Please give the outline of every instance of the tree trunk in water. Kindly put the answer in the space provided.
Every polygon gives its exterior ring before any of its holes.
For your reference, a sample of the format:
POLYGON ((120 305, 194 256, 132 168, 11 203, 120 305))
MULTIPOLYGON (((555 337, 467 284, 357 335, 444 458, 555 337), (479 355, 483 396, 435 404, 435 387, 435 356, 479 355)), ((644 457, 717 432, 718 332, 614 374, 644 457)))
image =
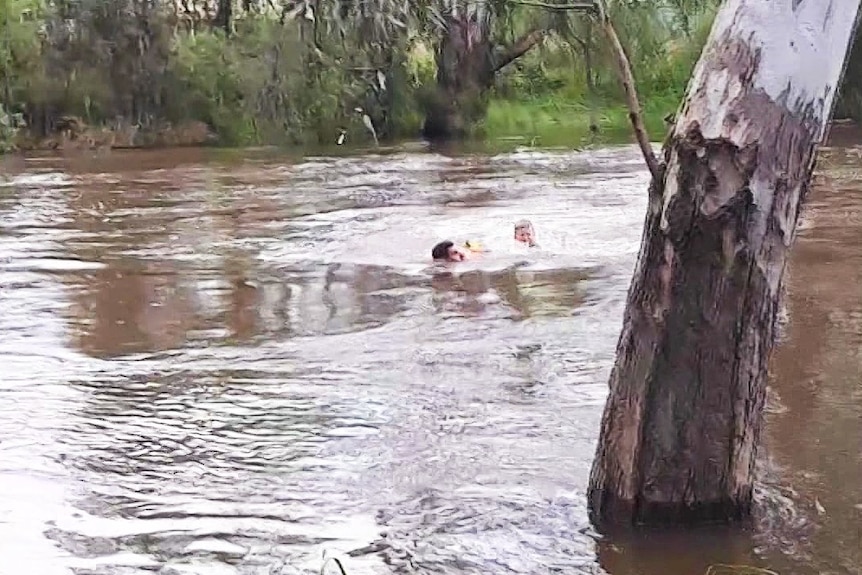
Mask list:
POLYGON ((843 119, 847 118, 855 120, 857 123, 862 122, 862 41, 858 40, 862 30, 857 29, 856 38, 849 57, 847 67, 838 98, 835 114, 835 119, 843 119))
POLYGON ((761 428, 768 360, 773 344, 777 308, 787 254, 794 238, 798 213, 812 173, 817 146, 824 136, 858 17, 860 0, 726 0, 718 13, 677 121, 663 151, 665 166, 660 180, 653 180, 640 253, 629 294, 588 494, 591 521, 599 527, 736 520, 749 515, 752 498, 755 456, 761 428))
POLYGON ((492 86, 497 72, 540 43, 544 36, 543 30, 534 30, 519 38, 510 46, 495 46, 491 41, 487 23, 478 22, 474 17, 465 16, 449 16, 446 30, 435 54, 437 69, 436 93, 428 104, 422 133, 427 140, 442 141, 458 139, 466 136, 471 126, 484 117, 487 110, 487 92, 492 86))
POLYGON ((492 83, 494 74, 493 59, 493 48, 487 33, 479 23, 469 17, 449 17, 447 29, 436 51, 437 77, 436 93, 428 106, 422 135, 431 140, 445 140, 463 138, 472 123, 484 116, 487 105, 484 98, 486 90, 492 83))
POLYGON ((217 27, 222 29, 228 37, 231 35, 233 10, 233 0, 218 0, 218 6, 215 18, 213 24, 217 27))
POLYGON ((592 54, 593 36, 592 23, 588 18, 586 26, 587 26, 586 36, 582 44, 583 57, 585 70, 585 75, 588 98, 589 112, 589 124, 590 133, 594 134, 598 133, 597 103, 598 98, 596 93, 595 80, 595 76, 593 71, 592 54))

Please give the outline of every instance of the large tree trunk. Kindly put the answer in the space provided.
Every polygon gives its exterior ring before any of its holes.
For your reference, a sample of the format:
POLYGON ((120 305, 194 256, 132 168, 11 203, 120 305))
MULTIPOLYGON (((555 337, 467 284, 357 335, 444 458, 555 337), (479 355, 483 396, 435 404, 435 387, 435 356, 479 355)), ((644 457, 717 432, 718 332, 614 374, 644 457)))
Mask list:
POLYGON ((447 28, 436 50, 435 57, 437 68, 437 90, 427 108, 423 134, 426 138, 434 140, 456 139, 464 136, 470 124, 484 113, 483 95, 493 78, 493 49, 486 30, 477 22, 464 17, 450 17, 447 28))
POLYGON ((798 214, 813 168, 816 150, 825 132, 857 20, 860 0, 725 0, 694 74, 677 122, 663 150, 665 168, 653 182, 640 253, 629 294, 588 494, 591 520, 599 527, 734 520, 748 516, 752 500, 754 459, 761 428, 768 360, 773 344, 777 308, 787 253, 794 238, 798 214))
POLYGON ((233 13, 233 0, 218 0, 217 11, 213 23, 214 26, 222 29, 227 36, 231 36, 233 13))
POLYGON ((592 59, 592 33, 591 28, 583 47, 583 54, 589 111, 589 129, 592 135, 598 133, 598 121, 597 106, 598 96, 596 90, 592 59))
POLYGON ((859 41, 859 36, 862 35, 862 30, 856 29, 856 40, 853 45, 848 61, 847 67, 838 98, 835 113, 835 119, 851 119, 858 123, 862 123, 862 41, 859 41))
POLYGON ((435 141, 459 139, 467 135, 471 126, 484 117, 487 110, 487 93, 493 84, 497 72, 539 43, 543 36, 542 31, 534 31, 526 34, 509 47, 497 47, 491 42, 488 24, 466 15, 448 17, 446 29, 436 49, 435 58, 437 67, 436 92, 428 103, 422 136, 435 141))

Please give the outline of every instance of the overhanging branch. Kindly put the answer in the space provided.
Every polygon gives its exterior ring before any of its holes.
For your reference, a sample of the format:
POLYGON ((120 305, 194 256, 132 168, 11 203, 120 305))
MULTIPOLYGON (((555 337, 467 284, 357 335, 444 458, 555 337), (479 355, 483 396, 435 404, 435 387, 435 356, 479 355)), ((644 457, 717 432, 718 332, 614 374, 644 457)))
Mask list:
POLYGON ((566 36, 566 39, 572 40, 576 42, 581 48, 583 50, 587 48, 587 42, 579 37, 571 34, 566 36))
MULTIPOLYGON (((539 29, 525 34, 504 51, 497 61, 494 69, 495 73, 520 57, 543 40, 548 31, 539 29)), ((580 11, 587 12, 601 9, 595 0, 580 0, 559 4, 534 0, 508 0, 513 4, 524 6, 541 8, 549 10, 566 11, 580 11)))
POLYGON ((650 140, 645 128, 629 60, 612 24, 606 12, 601 10, 600 16, 603 29, 611 44, 625 95, 629 112, 629 116, 635 136, 653 180, 657 182, 662 176, 660 165, 651 146, 650 140))
POLYGON ((497 59, 494 66, 494 72, 497 72, 518 58, 519 58, 542 41, 545 36, 546 31, 542 29, 536 29, 522 36, 506 49, 497 59))
POLYGON ((543 8, 548 10, 571 11, 584 11, 599 10, 596 2, 589 0, 577 2, 571 2, 563 4, 558 4, 546 2, 542 2, 537 0, 509 0, 511 3, 526 6, 543 8))

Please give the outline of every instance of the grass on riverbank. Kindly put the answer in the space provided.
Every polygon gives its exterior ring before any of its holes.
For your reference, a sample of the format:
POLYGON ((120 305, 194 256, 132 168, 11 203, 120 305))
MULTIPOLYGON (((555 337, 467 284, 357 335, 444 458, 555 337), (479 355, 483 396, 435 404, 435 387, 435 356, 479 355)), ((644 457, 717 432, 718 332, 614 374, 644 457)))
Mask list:
MULTIPOLYGON (((486 140, 520 140, 524 145, 539 146, 580 146, 588 143, 599 144, 628 142, 634 139, 627 108, 622 105, 602 106, 593 112, 598 126, 598 134, 590 134, 591 116, 589 106, 580 102, 569 102, 551 99, 542 101, 495 100, 491 102, 483 127, 486 140)), ((664 118, 675 113, 679 102, 675 97, 648 100, 642 104, 642 113, 648 133, 653 141, 663 140, 667 127, 664 118)))

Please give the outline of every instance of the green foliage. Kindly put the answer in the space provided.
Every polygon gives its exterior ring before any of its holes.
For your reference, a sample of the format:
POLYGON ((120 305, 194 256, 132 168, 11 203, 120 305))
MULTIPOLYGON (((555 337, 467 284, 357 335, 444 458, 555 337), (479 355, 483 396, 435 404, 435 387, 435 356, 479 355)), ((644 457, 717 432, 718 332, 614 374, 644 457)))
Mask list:
MULTIPOLYGON (((417 134, 427 104, 437 97, 434 51, 445 23, 445 2, 430 0, 412 3, 371 0, 373 6, 341 0, 323 0, 298 7, 286 19, 261 10, 244 13, 233 22, 229 38, 221 29, 198 24, 192 31, 179 27, 168 12, 135 0, 56 0, 0 0, 9 6, 9 40, 4 44, 3 77, 11 86, 7 108, 24 113, 34 126, 47 134, 60 115, 75 115, 92 124, 126 123, 146 127, 164 122, 202 121, 213 129, 225 145, 304 144, 333 141, 342 128, 351 132, 351 140, 368 138, 360 116, 367 112, 378 132, 391 137, 417 134)), ((499 74, 489 118, 477 128, 489 136, 521 130, 529 133, 559 125, 590 124, 590 106, 602 108, 596 123, 603 133, 617 134, 623 94, 603 38, 586 14, 521 7, 504 0, 464 4, 486 35, 503 47, 537 26, 553 31, 542 50, 533 50, 499 74)), ((614 20, 629 53, 645 106, 660 117, 674 110, 705 36, 697 31, 708 30, 711 2, 672 0, 651 3, 619 0, 610 4, 614 20)), ((477 111, 484 111, 484 102, 476 101, 477 111)))
POLYGON ((190 30, 179 27, 168 11, 138 0, 56 0, 48 10, 42 0, 2 0, 0 34, 6 33, 1 50, 0 102, 13 111, 22 112, 36 132, 48 136, 65 116, 78 116, 88 124, 159 129, 191 120, 202 121, 214 129, 223 145, 248 145, 261 143, 304 144, 335 141, 342 128, 351 131, 352 142, 370 137, 361 117, 364 112, 386 125, 376 129, 397 134, 401 122, 416 124, 415 86, 407 85, 406 61, 392 50, 358 51, 331 33, 320 32, 302 18, 279 19, 272 14, 247 13, 235 20, 230 38, 222 29, 200 24, 190 30), (376 71, 387 68, 386 87, 381 89, 376 71))
POLYGON ((43 3, 37 0, 0 0, 0 74, 0 148, 0 154, 12 149, 14 140, 19 131, 25 125, 21 112, 11 107, 9 103, 24 87, 35 84, 34 78, 38 77, 39 51, 39 25, 43 12, 43 3), (17 69, 25 73, 19 75, 17 69))
MULTIPOLYGON (((503 49, 531 30, 548 29, 545 42, 498 72, 495 87, 481 99, 491 99, 487 117, 473 132, 496 137, 579 141, 629 137, 629 126, 615 63, 598 24, 584 11, 552 11, 501 0, 422 0, 404 3, 391 0, 320 0, 305 2, 236 1, 229 34, 207 22, 183 23, 163 3, 141 0, 0 0, 0 146, 7 146, 25 120, 27 128, 47 136, 64 116, 78 116, 89 124, 157 129, 193 120, 207 124, 225 145, 333 143, 343 129, 353 142, 371 139, 361 117, 367 113, 380 137, 416 136, 428 106, 440 98, 435 57, 446 23, 446 12, 455 2, 475 17, 478 34, 503 49)), ((650 134, 657 138, 664 130, 663 117, 676 111, 712 23, 718 0, 607 0, 608 9, 630 59, 650 134)), ((862 63, 862 43, 856 42, 837 113, 862 117, 862 89, 856 87, 862 63)), ((188 0, 192 5, 218 7, 212 0, 188 0)), ((476 110, 484 114, 485 101, 475 101, 476 110)))
POLYGON ((42 0, 0 0, 0 83, 0 93, 7 108, 11 107, 7 99, 18 102, 24 93, 38 87, 42 78, 40 33, 45 11, 42 0))
POLYGON ((23 116, 19 113, 11 113, 6 110, 2 104, 0 104, 0 153, 5 153, 12 150, 14 140, 19 130, 24 125, 23 116))
POLYGON ((167 90, 171 97, 166 98, 165 116, 172 121, 187 119, 203 121, 215 129, 225 143, 233 145, 250 145, 256 143, 257 138, 251 116, 245 108, 243 97, 242 69, 237 64, 239 50, 229 42, 221 31, 216 31, 178 37, 174 44, 168 66, 169 78, 167 90))
MULTIPOLYGON (((496 91, 498 102, 490 108, 486 124, 486 133, 492 136, 510 138, 520 135, 529 141, 540 139, 558 141, 570 134, 574 142, 610 141, 631 138, 631 129, 615 62, 597 24, 584 15, 563 14, 553 22, 558 35, 541 50, 529 53, 501 74, 496 91), (593 122, 598 129, 598 135, 591 132, 593 122)), ((664 2, 617 2, 611 4, 613 20, 631 63, 648 131, 654 138, 660 138, 666 129, 664 118, 674 113, 680 104, 692 71, 708 36, 716 8, 716 2, 668 0, 664 2)))

